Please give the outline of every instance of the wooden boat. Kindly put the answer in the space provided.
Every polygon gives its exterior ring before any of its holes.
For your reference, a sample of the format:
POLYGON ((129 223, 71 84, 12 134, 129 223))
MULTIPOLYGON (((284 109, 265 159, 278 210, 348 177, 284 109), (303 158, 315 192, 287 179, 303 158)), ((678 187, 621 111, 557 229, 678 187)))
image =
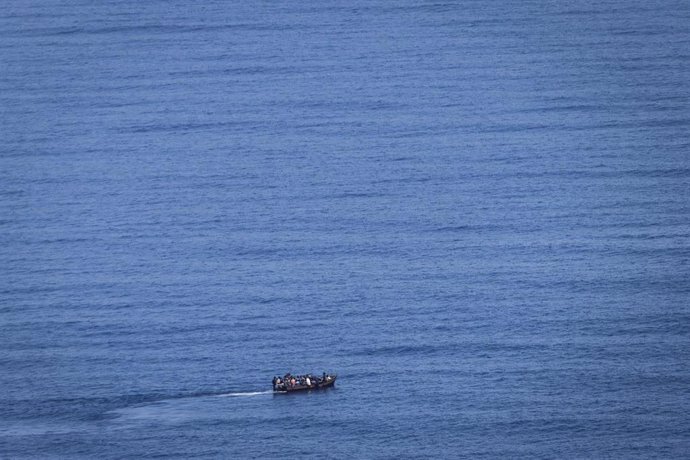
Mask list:
POLYGON ((299 378, 288 374, 281 378, 276 376, 273 381, 273 388, 275 393, 287 393, 291 392, 315 390, 327 388, 333 386, 336 380, 337 376, 336 374, 325 374, 321 377, 313 377, 309 375, 299 378))

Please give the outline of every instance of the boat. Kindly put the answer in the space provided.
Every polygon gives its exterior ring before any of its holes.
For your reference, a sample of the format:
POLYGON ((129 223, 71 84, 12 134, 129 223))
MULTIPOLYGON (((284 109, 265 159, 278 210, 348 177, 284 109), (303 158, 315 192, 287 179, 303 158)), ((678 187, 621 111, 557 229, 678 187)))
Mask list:
POLYGON ((321 377, 316 377, 310 374, 294 376, 289 373, 282 377, 274 377, 273 382, 273 390, 277 393, 288 393, 292 392, 316 390, 332 387, 336 381, 337 375, 335 374, 327 374, 324 372, 321 377))

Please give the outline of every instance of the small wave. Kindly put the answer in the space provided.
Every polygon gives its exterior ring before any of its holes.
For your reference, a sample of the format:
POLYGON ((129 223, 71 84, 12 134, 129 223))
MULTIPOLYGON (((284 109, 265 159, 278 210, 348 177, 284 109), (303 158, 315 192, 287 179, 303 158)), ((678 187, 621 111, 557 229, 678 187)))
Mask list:
POLYGON ((11 423, 7 426, 0 427, 0 436, 11 437, 37 436, 56 435, 65 435, 80 432, 85 430, 85 427, 71 426, 67 425, 63 426, 59 425, 54 425, 42 423, 34 423, 26 421, 28 422, 23 422, 11 423))

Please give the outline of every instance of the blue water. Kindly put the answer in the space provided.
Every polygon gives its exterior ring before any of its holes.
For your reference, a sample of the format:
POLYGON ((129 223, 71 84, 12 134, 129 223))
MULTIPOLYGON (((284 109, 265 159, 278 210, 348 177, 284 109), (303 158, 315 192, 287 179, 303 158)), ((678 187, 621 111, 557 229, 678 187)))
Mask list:
POLYGON ((683 1, 252 2, 66 1, 5 1, 0 16, 0 453, 2 458, 324 458, 676 458, 690 455, 690 3, 683 1), (272 395, 271 377, 287 372, 339 373, 336 389, 308 394, 272 395))

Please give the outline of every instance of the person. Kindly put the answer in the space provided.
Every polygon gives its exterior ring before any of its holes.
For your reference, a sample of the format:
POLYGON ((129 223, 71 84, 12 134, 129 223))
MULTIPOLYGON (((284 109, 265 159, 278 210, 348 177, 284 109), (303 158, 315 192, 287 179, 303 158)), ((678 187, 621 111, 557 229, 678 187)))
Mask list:
POLYGON ((305 380, 306 381, 306 385, 309 386, 311 386, 311 381, 308 375, 305 380))

